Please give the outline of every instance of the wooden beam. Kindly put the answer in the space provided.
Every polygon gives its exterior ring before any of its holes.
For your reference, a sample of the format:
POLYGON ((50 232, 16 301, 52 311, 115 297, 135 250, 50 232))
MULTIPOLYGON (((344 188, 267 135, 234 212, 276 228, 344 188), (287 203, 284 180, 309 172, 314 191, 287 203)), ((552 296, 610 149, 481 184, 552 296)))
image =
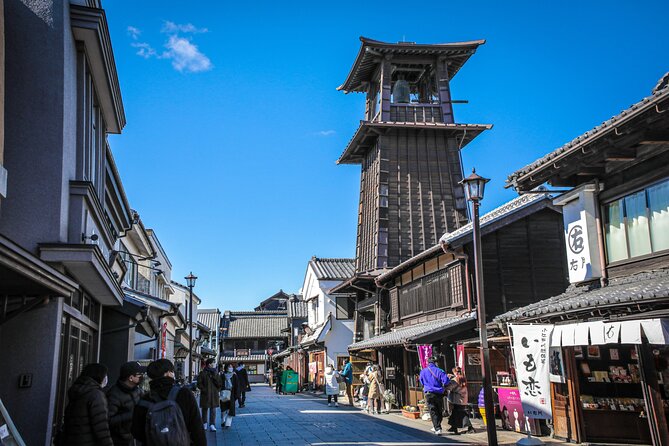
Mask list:
POLYGON ((652 144, 665 143, 669 142, 669 130, 647 130, 639 144, 652 144))

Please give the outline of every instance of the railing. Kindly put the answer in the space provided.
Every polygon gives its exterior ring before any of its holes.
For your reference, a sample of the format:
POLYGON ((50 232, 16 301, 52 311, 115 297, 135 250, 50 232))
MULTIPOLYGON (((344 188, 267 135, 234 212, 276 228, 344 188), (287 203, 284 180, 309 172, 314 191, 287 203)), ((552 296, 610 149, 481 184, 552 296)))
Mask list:
POLYGON ((390 120, 394 122, 443 122, 443 114, 440 106, 431 104, 391 104, 390 109, 390 120))

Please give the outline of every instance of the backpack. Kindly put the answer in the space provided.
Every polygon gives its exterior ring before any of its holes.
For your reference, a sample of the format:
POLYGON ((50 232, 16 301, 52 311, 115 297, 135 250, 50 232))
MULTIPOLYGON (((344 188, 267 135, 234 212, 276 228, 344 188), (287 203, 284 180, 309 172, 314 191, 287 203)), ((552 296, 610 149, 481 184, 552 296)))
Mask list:
POLYGON ((145 400, 141 400, 137 405, 147 408, 147 412, 145 426, 146 444, 152 446, 186 446, 190 445, 190 436, 185 423, 181 409, 175 400, 178 393, 181 389, 177 384, 170 391, 167 399, 159 402, 153 402, 145 400))

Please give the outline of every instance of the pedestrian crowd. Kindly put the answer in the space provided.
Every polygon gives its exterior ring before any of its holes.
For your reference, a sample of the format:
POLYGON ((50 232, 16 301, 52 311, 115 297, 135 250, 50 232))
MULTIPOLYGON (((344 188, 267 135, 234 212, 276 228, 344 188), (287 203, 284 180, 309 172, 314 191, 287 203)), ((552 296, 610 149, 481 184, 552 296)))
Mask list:
POLYGON ((237 409, 245 406, 246 392, 251 390, 247 372, 243 363, 224 365, 217 371, 214 359, 207 359, 205 367, 197 377, 196 387, 200 392, 199 408, 192 387, 182 386, 176 382, 174 364, 165 358, 151 362, 146 368, 137 362, 127 362, 121 368, 117 382, 108 387, 108 370, 105 365, 97 363, 87 364, 68 391, 68 402, 54 442, 55 446, 160 446, 164 445, 187 446, 206 446, 205 431, 215 432, 216 410, 221 409, 222 428, 230 428, 237 409), (150 378, 148 392, 141 391, 145 373, 150 378))

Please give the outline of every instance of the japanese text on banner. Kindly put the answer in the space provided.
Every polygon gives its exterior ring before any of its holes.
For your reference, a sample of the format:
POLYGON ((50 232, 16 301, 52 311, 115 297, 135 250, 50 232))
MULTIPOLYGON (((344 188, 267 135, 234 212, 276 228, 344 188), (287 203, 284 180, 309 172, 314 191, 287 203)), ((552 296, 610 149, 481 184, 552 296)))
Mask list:
POLYGON ((548 419, 552 418, 550 398, 549 363, 550 340, 554 325, 511 325, 513 336, 512 348, 516 367, 517 379, 522 405, 526 416, 535 419, 548 419))

